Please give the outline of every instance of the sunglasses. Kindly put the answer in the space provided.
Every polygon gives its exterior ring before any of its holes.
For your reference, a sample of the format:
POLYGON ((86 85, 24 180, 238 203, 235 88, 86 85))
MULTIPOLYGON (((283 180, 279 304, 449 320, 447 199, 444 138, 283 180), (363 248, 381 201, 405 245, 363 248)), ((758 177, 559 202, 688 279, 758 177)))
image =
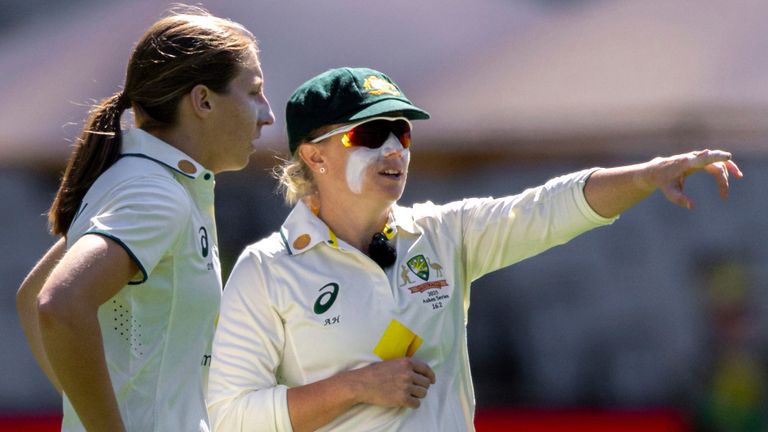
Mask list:
POLYGON ((411 124, 409 120, 403 117, 374 117, 363 121, 347 125, 341 127, 330 131, 310 141, 312 143, 318 143, 332 136, 343 133, 342 144, 346 147, 365 147, 371 149, 376 149, 382 146, 389 136, 390 133, 397 137, 404 149, 408 149, 411 144, 411 124))

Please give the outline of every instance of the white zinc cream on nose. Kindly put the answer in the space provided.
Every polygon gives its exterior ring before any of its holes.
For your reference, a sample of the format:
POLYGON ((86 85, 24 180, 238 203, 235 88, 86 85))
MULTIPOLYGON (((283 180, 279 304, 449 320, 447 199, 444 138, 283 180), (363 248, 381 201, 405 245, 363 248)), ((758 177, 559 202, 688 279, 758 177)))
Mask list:
POLYGON ((390 135, 381 147, 375 149, 371 149, 364 147, 357 147, 354 151, 350 153, 347 163, 346 172, 347 182, 351 191, 358 194, 362 193, 364 175, 370 165, 376 161, 385 157, 391 152, 401 150, 402 156, 405 160, 407 167, 410 157, 410 151, 407 149, 403 149, 403 146, 394 134, 390 133, 390 135))

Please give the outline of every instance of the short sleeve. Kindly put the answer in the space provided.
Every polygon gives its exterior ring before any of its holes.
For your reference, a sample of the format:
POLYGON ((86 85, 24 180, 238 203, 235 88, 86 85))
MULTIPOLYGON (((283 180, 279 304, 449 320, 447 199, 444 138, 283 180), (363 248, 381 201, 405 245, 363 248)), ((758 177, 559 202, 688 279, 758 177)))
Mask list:
POLYGON ((142 273, 129 283, 137 284, 145 281, 159 262, 175 245, 191 217, 192 203, 184 187, 171 178, 155 177, 141 177, 118 185, 103 197, 92 202, 84 201, 82 212, 77 218, 84 225, 78 230, 83 234, 98 234, 109 238, 121 245, 136 263, 142 273))

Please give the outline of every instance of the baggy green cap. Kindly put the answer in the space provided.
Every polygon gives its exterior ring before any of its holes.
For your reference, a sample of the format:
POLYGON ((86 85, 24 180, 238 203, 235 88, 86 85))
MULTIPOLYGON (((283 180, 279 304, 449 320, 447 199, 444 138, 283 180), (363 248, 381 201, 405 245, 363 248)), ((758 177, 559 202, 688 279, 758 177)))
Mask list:
POLYGON ((411 120, 426 119, 430 117, 428 113, 412 104, 398 86, 386 75, 373 69, 344 67, 329 70, 312 78, 303 84, 290 96, 286 108, 286 121, 290 153, 294 154, 299 145, 311 131, 326 125, 350 122, 393 113, 397 113, 411 120))

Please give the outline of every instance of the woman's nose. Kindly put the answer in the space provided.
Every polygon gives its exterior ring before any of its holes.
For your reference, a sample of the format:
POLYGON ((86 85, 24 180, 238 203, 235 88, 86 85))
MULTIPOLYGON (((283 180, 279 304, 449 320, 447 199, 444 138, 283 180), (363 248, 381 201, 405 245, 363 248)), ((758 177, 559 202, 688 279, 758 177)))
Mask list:
POLYGON ((382 145, 382 150, 385 156, 396 155, 400 155, 404 149, 403 145, 395 135, 390 132, 389 136, 386 140, 382 145))

